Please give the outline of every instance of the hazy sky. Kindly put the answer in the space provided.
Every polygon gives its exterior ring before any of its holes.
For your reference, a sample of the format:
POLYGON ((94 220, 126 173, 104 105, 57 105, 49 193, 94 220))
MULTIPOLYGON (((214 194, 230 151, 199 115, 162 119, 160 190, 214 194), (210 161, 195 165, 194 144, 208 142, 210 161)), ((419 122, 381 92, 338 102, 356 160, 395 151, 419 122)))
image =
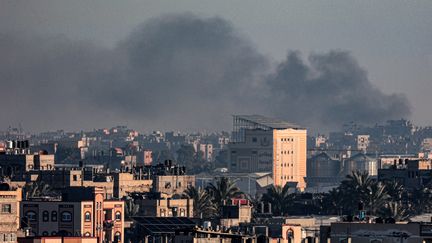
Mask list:
MULTIPOLYGON (((348 51, 368 73, 370 82, 386 94, 399 93, 405 94, 411 104, 411 118, 418 125, 432 125, 432 117, 429 103, 432 87, 432 1, 398 1, 394 0, 378 1, 304 1, 220 0, 215 1, 193 0, 183 1, 83 0, 34 0, 30 1, 18 0, 0 0, 0 34, 9 33, 31 40, 35 36, 50 36, 64 35, 66 39, 92 41, 99 48, 114 48, 123 41, 142 23, 152 18, 167 14, 188 12, 204 18, 219 17, 230 23, 247 40, 252 42, 251 46, 274 63, 279 63, 285 59, 289 50, 299 50, 305 59, 311 54, 327 53, 331 50, 348 51)), ((54 123, 50 127, 50 121, 45 122, 38 120, 35 125, 28 121, 23 122, 28 129, 39 130, 61 127, 60 123, 54 123)), ((81 123, 84 128, 114 125, 107 121, 94 118, 81 123)), ((7 119, 3 113, 0 119, 0 126, 14 125, 21 119, 7 119)), ((105 117, 112 119, 112 123, 126 121, 116 118, 115 112, 106 112, 105 117)), ((77 129, 81 125, 72 122, 63 124, 69 129, 77 129)), ((230 117, 219 119, 227 119, 222 124, 229 124, 230 117)), ((2 99, 3 104, 8 107, 13 106, 2 99)), ((79 112, 75 106, 70 112, 79 112)), ((172 124, 168 123, 160 127, 165 128, 172 124)), ((150 128, 157 128, 156 124, 151 124, 150 128)), ((0 83, 9 82, 3 78, 0 83)), ((181 125, 182 129, 192 128, 181 125)), ((130 124, 136 127, 137 121, 130 124)), ((34 45, 39 45, 35 40, 34 45)))

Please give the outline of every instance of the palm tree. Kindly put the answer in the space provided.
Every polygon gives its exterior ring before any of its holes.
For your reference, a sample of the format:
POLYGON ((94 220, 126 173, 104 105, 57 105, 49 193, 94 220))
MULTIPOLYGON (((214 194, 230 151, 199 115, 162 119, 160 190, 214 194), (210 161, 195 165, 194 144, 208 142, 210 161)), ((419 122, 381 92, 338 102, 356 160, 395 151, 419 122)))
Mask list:
POLYGON ((262 201, 271 204, 273 215, 283 216, 287 211, 288 207, 291 203, 291 199, 292 199, 291 195, 289 193, 289 188, 288 183, 283 187, 279 186, 275 186, 273 185, 267 189, 267 192, 263 194, 262 201))
POLYGON ((213 203, 211 195, 204 189, 200 187, 196 188, 192 186, 190 186, 184 191, 183 196, 184 197, 189 199, 193 199, 194 215, 194 217, 207 218, 211 218, 216 214, 217 210, 217 209, 214 203, 213 203))
POLYGON ((367 204, 367 208, 369 209, 370 214, 375 215, 378 211, 386 205, 386 203, 390 197, 387 193, 385 185, 379 182, 373 182, 368 189, 369 193, 369 197, 367 201, 366 199, 367 204))
POLYGON ((407 220, 410 216, 409 211, 403 206, 401 202, 392 201, 387 203, 386 207, 382 210, 381 215, 386 218, 393 218, 397 221, 402 221, 407 220))
POLYGON ((409 197, 410 201, 410 205, 409 207, 411 211, 415 214, 417 214, 428 213, 432 211, 432 190, 428 187, 425 186, 421 188, 410 193, 409 197))
POLYGON ((386 201, 389 197, 387 193, 385 185, 372 179, 367 172, 362 172, 356 171, 346 177, 346 180, 342 181, 342 182, 338 189, 341 193, 342 205, 346 212, 353 214, 357 213, 358 208, 356 206, 362 203, 368 209, 370 214, 376 214, 378 210, 384 206, 386 201))
POLYGON ((223 205, 224 201, 226 201, 240 196, 243 195, 243 194, 237 186, 236 187, 235 181, 230 180, 226 177, 220 177, 216 182, 215 184, 211 183, 210 184, 207 188, 209 194, 213 197, 213 201, 218 208, 223 205))
POLYGON ((398 202, 402 201, 405 190, 404 186, 397 181, 395 180, 391 181, 386 181, 385 184, 386 189, 387 193, 390 197, 393 202, 398 202))

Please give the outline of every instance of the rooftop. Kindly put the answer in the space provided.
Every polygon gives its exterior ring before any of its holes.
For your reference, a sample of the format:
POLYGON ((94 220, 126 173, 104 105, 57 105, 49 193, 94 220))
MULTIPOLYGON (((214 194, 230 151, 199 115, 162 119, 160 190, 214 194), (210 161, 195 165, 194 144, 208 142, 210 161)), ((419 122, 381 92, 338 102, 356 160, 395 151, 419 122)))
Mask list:
POLYGON ((290 128, 297 129, 301 129, 302 127, 296 124, 292 123, 279 119, 275 118, 271 118, 260 115, 234 115, 234 120, 241 121, 239 122, 251 123, 260 126, 266 127, 269 129, 286 129, 290 128))

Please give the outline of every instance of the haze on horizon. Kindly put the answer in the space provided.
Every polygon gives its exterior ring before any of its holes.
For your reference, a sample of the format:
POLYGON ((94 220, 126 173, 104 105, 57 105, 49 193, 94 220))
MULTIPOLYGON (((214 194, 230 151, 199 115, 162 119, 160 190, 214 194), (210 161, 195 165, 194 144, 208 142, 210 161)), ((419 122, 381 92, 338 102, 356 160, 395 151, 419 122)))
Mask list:
POLYGON ((25 130, 36 131, 61 129, 78 130, 125 124, 137 129, 149 131, 157 129, 176 130, 231 130, 231 114, 262 114, 281 118, 304 125, 316 131, 340 128, 343 122, 354 121, 371 124, 389 119, 408 118, 421 125, 432 125, 428 100, 432 87, 432 2, 418 1, 330 1, 287 2, 237 1, 211 1, 189 0, 174 4, 169 1, 98 0, 94 1, 0 0, 0 101, 3 105, 0 128, 22 124, 25 130))

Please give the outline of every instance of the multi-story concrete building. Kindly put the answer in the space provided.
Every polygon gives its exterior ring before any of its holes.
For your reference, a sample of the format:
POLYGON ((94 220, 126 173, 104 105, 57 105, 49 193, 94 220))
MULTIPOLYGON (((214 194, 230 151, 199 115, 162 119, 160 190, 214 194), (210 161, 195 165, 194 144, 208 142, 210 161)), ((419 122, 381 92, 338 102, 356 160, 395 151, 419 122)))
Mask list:
POLYGON ((325 242, 336 243, 342 242, 375 243, 387 243, 400 242, 417 243, 432 242, 432 225, 429 223, 407 223, 385 224, 370 223, 350 222, 341 222, 337 223, 332 223, 331 226, 322 226, 320 230, 320 242, 325 242))
POLYGON ((252 207, 247 199, 232 199, 228 204, 221 207, 221 211, 220 224, 222 227, 226 227, 228 228, 234 226, 239 226, 240 223, 250 223, 252 218, 252 207))
POLYGON ((10 185, 3 183, 5 184, 0 184, 0 243, 9 243, 16 242, 19 235, 20 221, 20 209, 19 205, 22 199, 22 190, 18 188, 19 189, 13 189, 8 186, 10 185))
POLYGON ((199 151, 203 152, 202 153, 202 159, 206 160, 207 161, 212 161, 213 159, 213 145, 211 144, 199 144, 199 151))
POLYGON ((167 199, 161 198, 159 199, 146 199, 135 201, 138 203, 140 211, 140 215, 148 217, 184 217, 193 218, 193 199, 167 199))
POLYGON ((21 201, 21 216, 30 228, 33 235, 38 236, 60 235, 65 236, 85 236, 98 237, 98 242, 123 242, 124 236, 124 202, 117 200, 104 200, 104 190, 101 188, 91 188, 77 187, 73 188, 65 189, 61 198, 55 198, 25 201, 21 201))
POLYGON ((240 172, 244 173, 257 172, 267 172, 271 171, 273 174, 274 185, 283 186, 288 182, 297 184, 297 187, 302 190, 306 185, 304 178, 306 175, 306 148, 307 132, 305 128, 277 119, 268 118, 258 115, 240 115, 234 117, 234 123, 233 140, 229 145, 229 166, 231 172, 240 172))
POLYGON ((25 171, 36 170, 50 170, 54 169, 54 155, 47 154, 43 152, 36 154, 0 154, 0 176, 7 176, 7 177, 19 180, 23 179, 25 171))
POLYGON ((177 175, 173 174, 175 175, 162 175, 156 176, 154 181, 154 185, 153 187, 156 192, 160 192, 163 198, 169 198, 175 195, 182 195, 185 190, 189 187, 191 186, 195 187, 195 176, 191 175, 177 175))

